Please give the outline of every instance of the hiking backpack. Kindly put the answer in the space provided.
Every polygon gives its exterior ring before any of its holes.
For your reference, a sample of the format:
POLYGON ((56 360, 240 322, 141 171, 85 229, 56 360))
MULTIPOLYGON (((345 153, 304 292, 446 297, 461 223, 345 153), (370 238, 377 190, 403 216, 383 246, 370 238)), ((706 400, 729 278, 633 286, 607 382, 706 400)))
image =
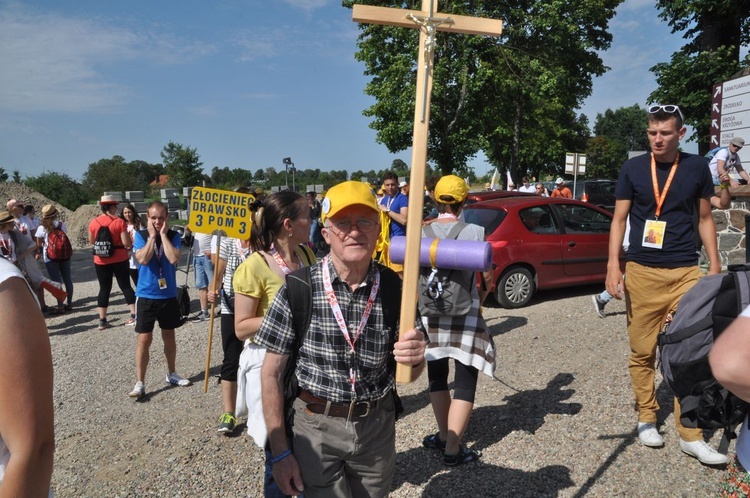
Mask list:
MULTIPOLYGON (((287 289, 290 314, 292 318, 295 335, 295 341, 288 359, 283 376, 284 394, 284 416, 287 435, 291 437, 295 410, 293 404, 299 392, 299 388, 295 371, 299 350, 311 323, 313 299, 310 266, 306 266, 286 275, 285 280, 287 289)), ((394 272, 377 264, 381 276, 380 287, 380 293, 383 311, 384 325, 394 330, 394 344, 397 336, 397 329, 400 316, 401 280, 394 272), (399 288, 399 292, 394 291, 399 288)), ((394 386, 393 392, 395 405, 396 420, 403 412, 403 406, 394 386)), ((389 369, 395 373, 395 357, 390 354, 389 369)))
POLYGON ((53 228, 47 235, 46 255, 49 260, 56 263, 65 262, 69 261, 72 256, 72 246, 70 241, 65 232, 59 228, 53 228))
POLYGON ((719 274, 703 277, 682 297, 672 320, 666 324, 663 332, 659 334, 658 340, 660 357, 659 364, 663 377, 680 402, 681 415, 680 420, 685 427, 709 429, 724 429, 724 440, 735 438, 734 428, 744 420, 749 405, 718 383, 712 374, 708 360, 709 352, 715 340, 750 302, 750 265, 729 265, 729 274, 719 274))
POLYGON ((723 146, 719 146, 721 147, 716 147, 710 150, 704 157, 710 161, 711 161, 718 152, 723 149, 727 149, 729 147, 723 146))
POLYGON ((115 249, 111 234, 109 230, 109 225, 101 225, 101 223, 96 235, 93 248, 93 254, 102 258, 107 258, 113 255, 115 249))
MULTIPOLYGON (((462 270, 454 270, 422 267, 420 271, 418 287, 419 291, 418 298, 418 308, 421 315, 429 317, 442 316, 465 316, 470 310, 473 302, 472 293, 472 288, 475 284, 474 272, 467 280, 462 270)), ((451 229, 444 239, 456 239, 467 224, 458 222, 451 229)), ((437 238, 431 224, 423 227, 423 234, 429 238, 437 238)))

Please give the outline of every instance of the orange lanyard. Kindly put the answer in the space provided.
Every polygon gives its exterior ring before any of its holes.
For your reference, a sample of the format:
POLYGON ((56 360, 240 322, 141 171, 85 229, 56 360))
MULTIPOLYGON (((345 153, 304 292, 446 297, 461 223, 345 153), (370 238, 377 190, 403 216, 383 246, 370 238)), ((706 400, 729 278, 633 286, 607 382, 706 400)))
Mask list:
POLYGON ((660 215, 661 209, 678 166, 679 154, 678 152, 670 171, 668 178, 661 193, 659 193, 656 172, 656 162, 652 152, 651 159, 651 165, 652 181, 655 199, 657 205, 655 213, 655 220, 658 220, 660 215))

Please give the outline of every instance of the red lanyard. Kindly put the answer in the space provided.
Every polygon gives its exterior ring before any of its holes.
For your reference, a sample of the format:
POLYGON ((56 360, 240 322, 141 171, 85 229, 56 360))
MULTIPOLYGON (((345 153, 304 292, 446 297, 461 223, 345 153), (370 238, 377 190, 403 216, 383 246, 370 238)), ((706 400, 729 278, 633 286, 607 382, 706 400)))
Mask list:
POLYGON ((350 369, 350 379, 352 394, 352 401, 356 396, 355 386, 356 378, 354 367, 355 350, 354 346, 357 340, 363 332, 365 328, 376 298, 379 287, 380 279, 380 275, 379 271, 374 271, 373 283, 363 314, 356 332, 352 338, 349 333, 348 327, 341 310, 336 296, 332 287, 329 265, 330 256, 326 256, 322 264, 323 270, 323 281, 324 289, 332 311, 346 341, 350 348, 350 356, 351 360, 350 369))
POLYGON ((656 162, 652 152, 651 159, 651 165, 652 181, 655 199, 657 205, 655 213, 655 221, 659 218, 662 206, 666 197, 668 191, 670 187, 678 165, 679 156, 679 152, 678 152, 670 171, 668 178, 661 193, 659 193, 656 172, 656 162))

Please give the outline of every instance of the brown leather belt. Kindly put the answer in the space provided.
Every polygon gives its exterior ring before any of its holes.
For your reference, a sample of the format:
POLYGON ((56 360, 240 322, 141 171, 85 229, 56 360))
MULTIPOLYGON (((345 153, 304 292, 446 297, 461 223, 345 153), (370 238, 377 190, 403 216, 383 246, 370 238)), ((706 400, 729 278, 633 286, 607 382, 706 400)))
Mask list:
MULTIPOLYGON (((301 400, 307 403, 306 407, 311 413, 321 414, 333 417, 346 418, 349 416, 351 404, 343 403, 332 403, 322 398, 316 396, 308 391, 300 389, 298 396, 301 400)), ((352 409, 351 414, 352 418, 363 418, 369 415, 376 402, 364 401, 355 403, 352 409)))

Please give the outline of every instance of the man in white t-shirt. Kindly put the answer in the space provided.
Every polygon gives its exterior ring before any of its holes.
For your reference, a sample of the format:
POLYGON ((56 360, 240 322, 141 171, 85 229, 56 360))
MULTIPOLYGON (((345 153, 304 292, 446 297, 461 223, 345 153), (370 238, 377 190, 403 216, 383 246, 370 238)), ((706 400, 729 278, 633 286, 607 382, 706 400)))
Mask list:
POLYGON ((209 319, 207 294, 208 288, 213 279, 214 268, 211 256, 211 246, 212 234, 194 233, 193 249, 194 261, 195 285, 198 291, 201 310, 191 321, 196 322, 204 321, 209 319))
MULTIPOLYGON (((740 137, 734 137, 726 148, 719 149, 709 163, 714 185, 719 185, 721 176, 736 170, 738 174, 750 184, 750 176, 743 168, 738 153, 744 145, 744 139, 740 137)), ((730 187, 735 188, 740 184, 730 177, 730 187)))
POLYGON ((522 186, 517 190, 520 192, 536 194, 536 187, 533 185, 531 185, 528 176, 524 176, 522 179, 522 186))

